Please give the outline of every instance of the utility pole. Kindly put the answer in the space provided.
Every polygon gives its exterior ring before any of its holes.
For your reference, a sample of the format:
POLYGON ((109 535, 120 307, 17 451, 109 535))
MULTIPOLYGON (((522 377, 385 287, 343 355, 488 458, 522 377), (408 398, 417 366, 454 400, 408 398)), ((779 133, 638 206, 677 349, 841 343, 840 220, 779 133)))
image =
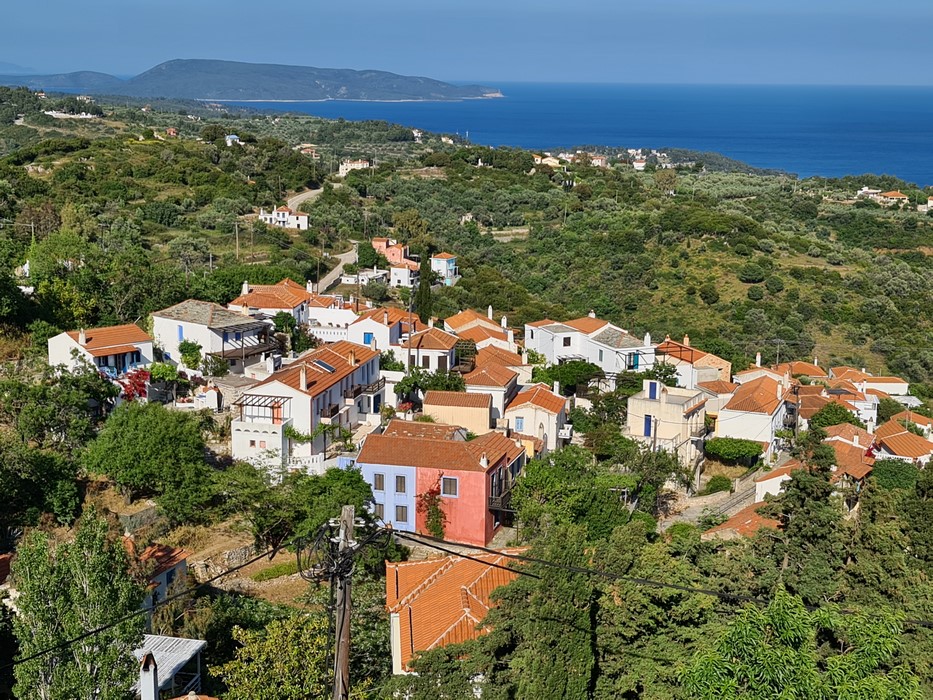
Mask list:
POLYGON ((239 230, 238 221, 233 222, 235 226, 236 248, 236 258, 238 262, 240 258, 239 239, 239 230))
MULTIPOLYGON (((348 700, 349 694, 350 619, 352 610, 351 593, 351 579, 352 567, 340 567, 335 578, 336 617, 335 634, 336 640, 334 674, 333 700, 348 700)), ((354 547, 355 507, 350 504, 342 507, 338 536, 338 556, 342 556, 350 549, 354 547)))

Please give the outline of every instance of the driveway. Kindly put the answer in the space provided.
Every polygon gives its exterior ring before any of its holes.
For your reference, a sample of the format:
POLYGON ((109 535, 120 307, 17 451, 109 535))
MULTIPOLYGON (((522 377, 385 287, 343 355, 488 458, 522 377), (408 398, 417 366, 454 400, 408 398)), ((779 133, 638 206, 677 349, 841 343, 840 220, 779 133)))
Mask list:
POLYGON ((289 208, 297 211, 300 205, 306 201, 312 200, 318 196, 323 192, 323 188, 318 188, 299 193, 293 196, 287 200, 287 205, 289 208))
POLYGON ((338 260, 337 265, 322 278, 317 287, 319 292, 323 293, 339 279, 346 264, 353 263, 357 261, 358 242, 352 241, 353 246, 351 250, 345 253, 335 256, 329 256, 338 260))

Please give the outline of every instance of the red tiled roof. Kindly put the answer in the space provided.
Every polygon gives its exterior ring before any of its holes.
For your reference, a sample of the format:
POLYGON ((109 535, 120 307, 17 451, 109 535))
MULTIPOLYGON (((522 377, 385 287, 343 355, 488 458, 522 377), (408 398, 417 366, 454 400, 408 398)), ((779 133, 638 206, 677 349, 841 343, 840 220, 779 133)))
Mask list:
POLYGON ((801 464, 797 459, 792 459, 780 467, 765 472, 754 479, 755 483, 759 483, 772 480, 786 475, 789 476, 792 471, 803 468, 801 464))
MULTIPOLYGON (((152 342, 152 338, 135 324, 126 324, 116 326, 85 330, 86 342, 83 348, 95 356, 94 350, 106 348, 128 347, 132 350, 137 350, 130 344, 152 342)), ((77 343, 79 339, 80 331, 68 331, 67 335, 77 343)))
POLYGON ((115 346, 102 348, 96 348, 89 351, 89 354, 94 357, 100 357, 137 351, 138 347, 134 345, 119 345, 115 346))
POLYGON ((397 419, 390 420, 382 434, 391 437, 424 438, 447 440, 453 439, 455 435, 463 431, 463 427, 451 425, 418 421, 409 421, 397 419))
MULTIPOLYGON (((401 662, 406 669, 415 654, 438 647, 474 639, 483 633, 478 627, 492 606, 490 595, 493 590, 514 580, 519 575, 505 569, 511 560, 501 554, 480 553, 471 555, 472 559, 457 557, 408 562, 386 562, 386 603, 389 613, 397 613, 400 624, 401 662)), ((524 549, 502 550, 509 554, 522 553, 524 549)))
POLYGON ((730 536, 750 537, 762 528, 778 529, 779 525, 778 521, 760 514, 756 511, 763 506, 764 502, 757 502, 743 509, 723 523, 712 528, 703 533, 703 539, 708 539, 717 536, 728 538, 730 536))
POLYGON ((486 315, 471 309, 466 309, 445 319, 446 326, 455 332, 460 328, 471 323, 476 323, 496 330, 500 326, 486 315))
POLYGON ((537 321, 525 324, 536 328, 542 327, 556 323, 558 323, 554 321, 549 319, 544 319, 537 321))
POLYGON ((875 438, 878 439, 902 433, 907 432, 906 427, 901 424, 896 418, 892 418, 887 422, 877 427, 875 431, 875 438))
POLYGON ((855 368, 847 366, 840 366, 836 367, 831 367, 830 372, 834 379, 841 379, 856 382, 868 379, 868 375, 855 368))
POLYGON ((605 327, 610 322, 589 316, 583 317, 563 322, 563 324, 588 335, 605 327))
POLYGON ((496 346, 488 346, 479 350, 475 358, 476 366, 480 367, 490 364, 495 364, 507 367, 523 366, 522 356, 517 353, 511 352, 496 346))
POLYGON ((905 410, 893 416, 891 420, 896 421, 909 421, 919 426, 933 427, 933 419, 915 412, 905 410))
POLYGON ((870 432, 849 423, 838 424, 823 429, 826 433, 828 438, 836 438, 851 443, 858 436, 859 445, 865 448, 869 447, 872 443, 874 439, 870 432))
POLYGON ((486 472, 495 467, 513 462, 524 450, 523 446, 497 432, 490 432, 468 441, 443 440, 427 438, 412 438, 371 434, 365 441, 357 459, 358 463, 402 466, 453 471, 463 471, 486 472), (488 465, 483 466, 481 461, 485 455, 488 465))
POLYGON ((444 350, 448 351, 456 346, 458 339, 455 335, 448 333, 437 328, 430 328, 413 335, 409 340, 401 343, 401 347, 406 348, 433 350, 444 350))
POLYGON ((383 307, 368 310, 361 314, 353 323, 358 323, 367 319, 371 319, 377 322, 391 327, 398 323, 407 325, 410 315, 414 332, 419 331, 419 325, 424 329, 424 324, 420 324, 420 320, 416 314, 411 314, 406 310, 393 307, 383 307))
POLYGON ((910 432, 894 419, 878 428, 875 433, 876 442, 894 455, 916 459, 933 453, 933 443, 920 436, 910 432))
POLYGON ((656 354, 663 354, 691 364, 704 357, 709 354, 698 349, 666 338, 655 350, 656 354))
POLYGON ((438 259, 445 260, 450 259, 454 259, 458 256, 445 252, 443 252, 431 256, 432 259, 438 259))
POLYGON ((467 340, 471 340, 478 343, 488 339, 493 338, 504 341, 508 341, 508 334, 500 328, 496 329, 492 329, 484 326, 475 326, 463 331, 458 334, 460 338, 467 340))
POLYGON ((492 398, 490 394, 447 391, 429 390, 424 396, 423 406, 427 407, 428 405, 470 408, 490 408, 492 403, 492 398))
POLYGON ((346 341, 339 341, 316 350, 304 354, 297 361, 274 373, 245 393, 254 393, 256 389, 272 382, 278 382, 297 390, 302 390, 300 386, 301 368, 306 370, 307 388, 302 391, 310 396, 318 395, 354 372, 357 368, 380 354, 367 347, 346 341), (314 361, 318 360, 334 368, 332 373, 314 361), (350 364, 351 355, 355 357, 356 364, 350 364))
POLYGON ((779 392, 780 384, 769 376, 762 376, 739 386, 732 398, 725 406, 724 410, 761 413, 770 415, 775 413, 783 401, 784 391, 779 392))
POLYGON ((905 195, 898 191, 888 191, 890 192, 881 193, 879 196, 892 199, 908 199, 907 195, 905 195))
POLYGON ((829 443, 834 449, 836 456, 836 464, 838 468, 835 474, 837 477, 846 474, 857 480, 861 480, 872 470, 875 459, 868 455, 868 447, 850 445, 843 442, 833 441, 829 443))
POLYGON ((719 380, 703 382, 698 382, 697 386, 710 392, 716 394, 727 394, 734 393, 739 386, 739 385, 727 381, 719 380))
POLYGON ((828 377, 827 373, 820 367, 814 364, 801 361, 794 361, 790 362, 784 363, 775 366, 774 369, 782 374, 787 373, 794 377, 798 376, 817 377, 828 377))
POLYGON ((131 560, 135 560, 146 567, 153 566, 151 570, 147 572, 150 578, 153 579, 176 566, 187 559, 191 555, 185 549, 178 547, 173 547, 163 544, 157 543, 147 546, 137 557, 134 539, 130 537, 123 537, 123 544, 126 551, 131 560))
POLYGON ((464 381, 467 386, 481 386, 501 388, 508 386, 517 379, 518 374, 504 366, 494 363, 490 363, 483 366, 478 367, 468 374, 464 375, 464 381))
POLYGON ((287 278, 274 285, 250 285, 249 293, 237 297, 229 304, 236 306, 245 306, 254 308, 293 309, 304 303, 310 302, 312 295, 301 285, 287 278))
POLYGON ((857 412, 856 407, 844 399, 837 397, 827 397, 819 395, 804 395, 799 397, 799 407, 798 412, 799 416, 805 420, 809 420, 820 410, 830 403, 837 403, 853 413, 857 412))
POLYGON ((543 384, 535 384, 518 393, 506 407, 506 412, 517 409, 519 407, 527 404, 531 404, 551 413, 558 414, 565 408, 566 402, 564 398, 553 393, 550 388, 543 384))

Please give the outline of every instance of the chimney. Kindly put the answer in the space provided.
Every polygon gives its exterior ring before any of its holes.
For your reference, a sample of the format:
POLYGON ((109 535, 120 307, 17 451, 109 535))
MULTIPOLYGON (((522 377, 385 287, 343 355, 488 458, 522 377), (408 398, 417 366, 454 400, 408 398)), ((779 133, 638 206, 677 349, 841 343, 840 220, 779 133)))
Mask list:
POLYGON ((504 314, 501 319, 500 326, 504 329, 508 328, 507 327, 507 318, 504 314))
POLYGON ((784 388, 782 383, 781 382, 777 382, 776 387, 776 398, 780 401, 783 395, 783 390, 784 388))
POLYGON ((154 655, 148 651, 143 657, 140 663, 139 689, 141 700, 159 700, 159 684, 157 666, 154 655))
POLYGON ((511 345, 515 344, 514 343, 514 332, 511 328, 507 330, 507 335, 508 343, 511 345))
POLYGON ((308 385, 307 372, 307 368, 305 364, 302 364, 300 368, 299 379, 299 389, 306 392, 308 385))
POLYGON ((348 356, 348 362, 350 366, 354 367, 358 365, 358 363, 356 355, 355 350, 351 349, 348 356))
POLYGON ((756 353, 755 366, 757 367, 761 367, 761 354, 762 353, 758 352, 756 353))
POLYGON ((649 347, 651 346, 651 341, 652 341, 651 337, 650 332, 647 332, 644 337, 643 340, 644 346, 649 347))
POLYGON ((487 316, 489 320, 493 320, 493 309, 491 305, 489 305, 487 309, 487 316))
POLYGON ((372 351, 376 351, 377 347, 376 348, 376 343, 375 336, 373 336, 370 341, 370 348, 372 351))
POLYGON ((306 282, 306 291, 309 293, 314 293, 314 283, 309 280, 307 281, 306 282))
POLYGON ((690 347, 690 340, 689 335, 685 334, 683 338, 683 340, 682 344, 687 347, 690 347))
POLYGON ((559 395, 560 395, 560 384, 556 379, 553 383, 553 393, 559 395))
POLYGON ((596 318, 596 316, 595 311, 591 309, 588 314, 588 317, 591 318, 596 318))
POLYGON ((522 365, 527 365, 528 363, 528 350, 522 346, 521 351, 522 365))
POLYGON ((853 442, 854 446, 859 447, 859 437, 857 433, 853 435, 853 442))
POLYGON ((435 318, 431 317, 428 322, 429 328, 434 328, 434 319, 435 318))
POLYGON ((866 368, 864 367, 861 368, 861 373, 864 374, 866 374, 866 368))
POLYGON ((815 356, 814 355, 813 362, 814 366, 819 366, 818 362, 818 358, 815 356))
POLYGON ((241 295, 245 295, 249 294, 250 290, 250 287, 248 281, 244 280, 244 281, 241 288, 241 295))
POLYGON ((78 341, 79 345, 84 346, 87 344, 87 338, 85 330, 81 327, 78 334, 78 341))
POLYGON ((487 454, 483 452, 480 459, 480 466, 484 468, 484 469, 488 467, 489 463, 488 461, 487 454))
POLYGON ((384 310, 383 319, 383 321, 384 325, 388 326, 389 324, 389 315, 387 310, 384 310))

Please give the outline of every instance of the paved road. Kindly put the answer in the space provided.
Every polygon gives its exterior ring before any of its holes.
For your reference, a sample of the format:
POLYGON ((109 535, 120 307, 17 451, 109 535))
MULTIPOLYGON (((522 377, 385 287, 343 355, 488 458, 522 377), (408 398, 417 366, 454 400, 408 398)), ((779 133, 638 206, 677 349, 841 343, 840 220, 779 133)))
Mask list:
POLYGON ((319 189, 308 190, 295 195, 287 200, 287 206, 293 210, 297 210, 300 204, 306 201, 314 199, 323 192, 323 188, 317 188, 319 189))
POLYGON ((318 288, 319 292, 324 292, 333 284, 338 280, 342 273, 345 265, 357 261, 357 251, 358 243, 353 241, 353 248, 346 253, 335 256, 338 261, 338 265, 325 275, 320 281, 318 288))

